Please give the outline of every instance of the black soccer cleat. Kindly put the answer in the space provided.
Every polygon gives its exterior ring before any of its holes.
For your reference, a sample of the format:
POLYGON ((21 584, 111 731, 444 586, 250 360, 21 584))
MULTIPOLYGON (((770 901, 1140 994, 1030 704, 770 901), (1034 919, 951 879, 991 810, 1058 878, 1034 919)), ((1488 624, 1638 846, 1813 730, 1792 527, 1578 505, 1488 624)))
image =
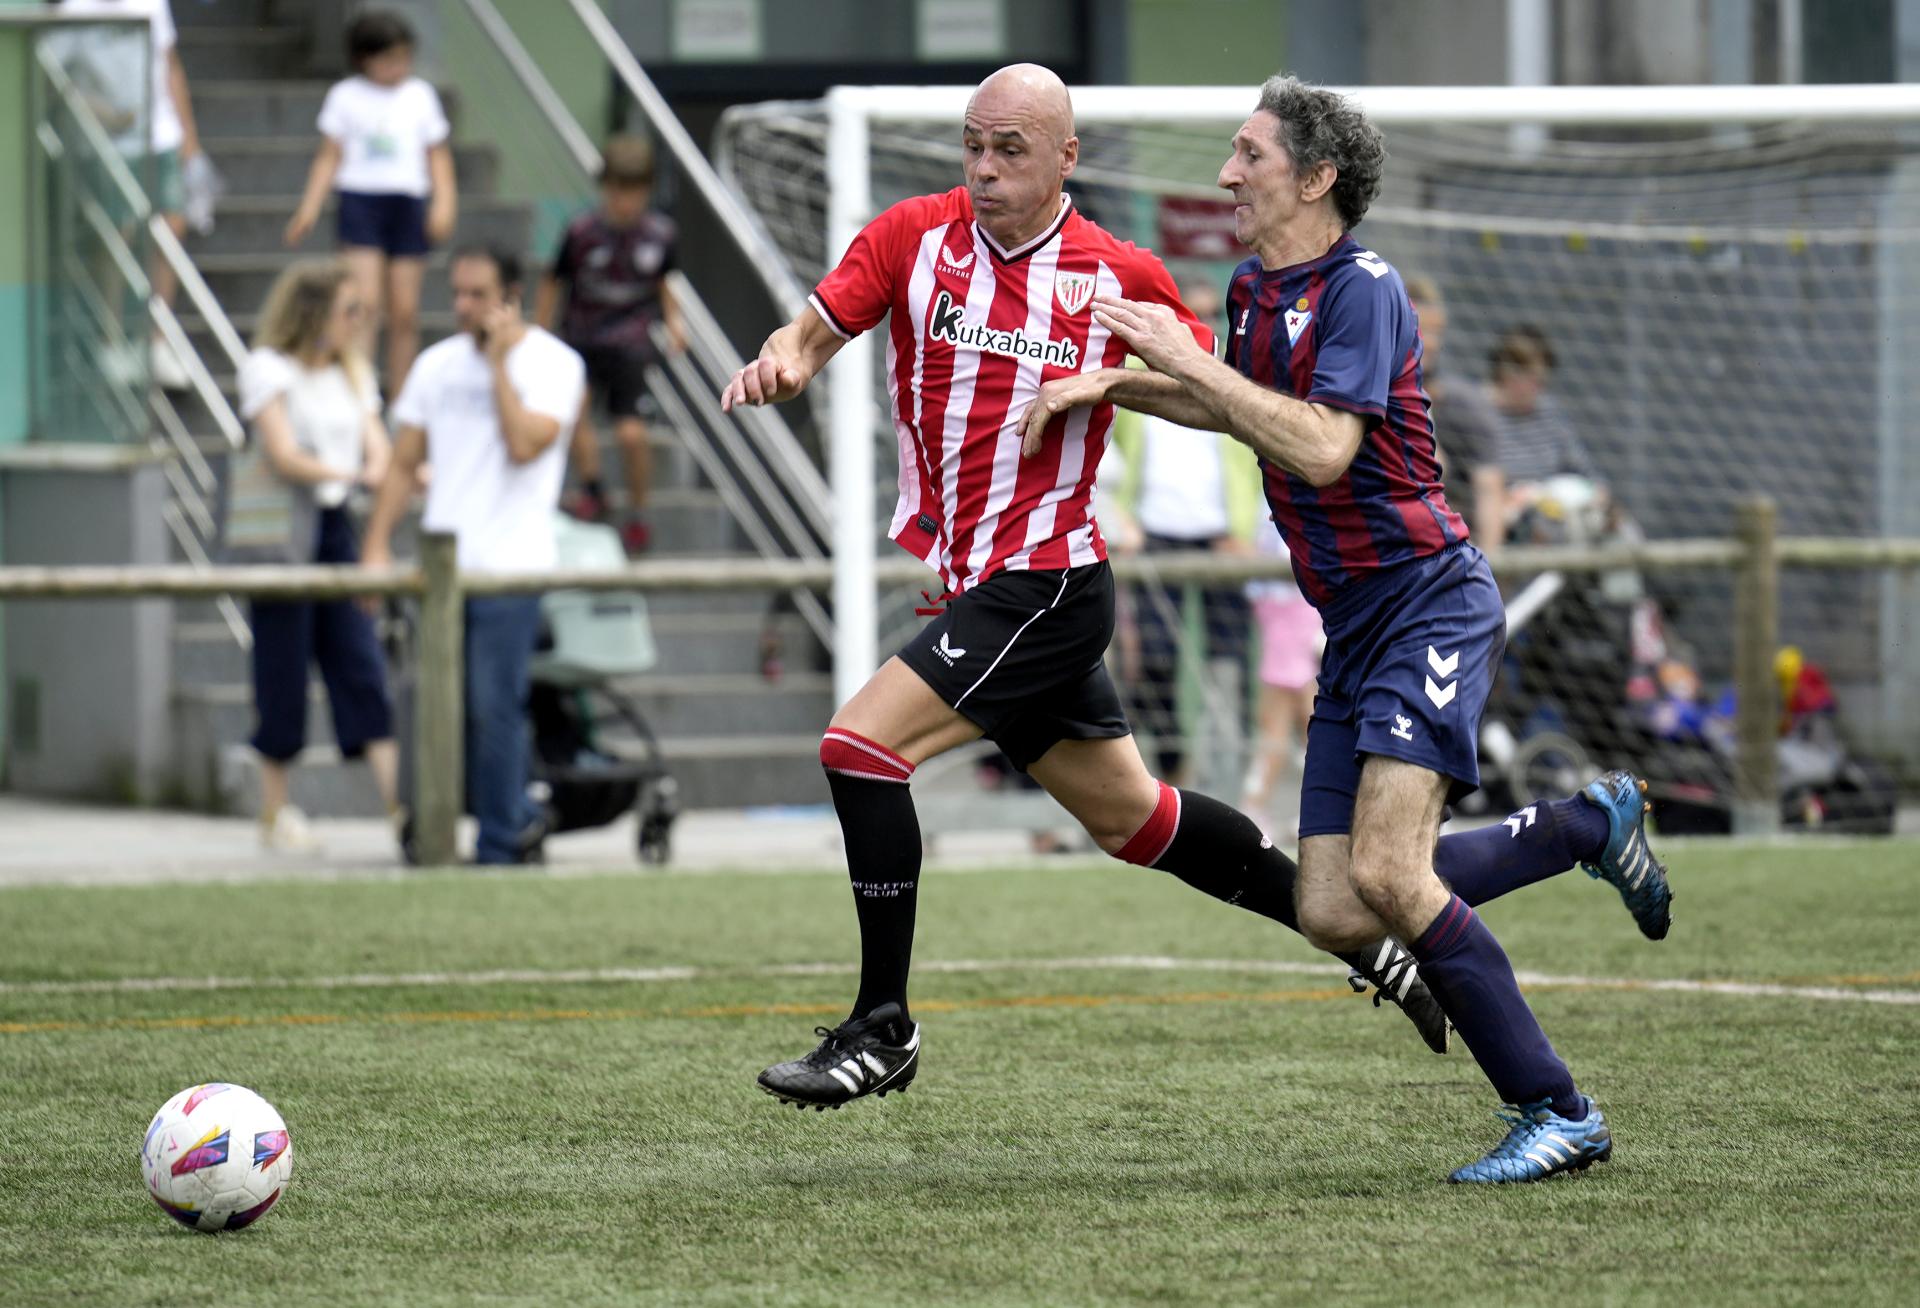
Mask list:
POLYGON ((848 1020, 835 1028, 815 1027, 822 1043, 802 1058, 768 1067, 757 1079, 761 1088, 784 1103, 823 1111, 871 1094, 883 1097, 890 1092, 904 1091, 917 1074, 920 1039, 919 1026, 906 1020, 898 1004, 888 1003, 873 1010, 865 1018, 848 1020))
POLYGON ((1378 1008, 1384 999, 1397 1005, 1405 1012, 1433 1052, 1444 1055, 1448 1052, 1451 1028, 1446 1015, 1418 973, 1417 965, 1409 952, 1394 939, 1388 938, 1359 952, 1334 955, 1351 966, 1348 983, 1356 993, 1365 993, 1369 986, 1375 988, 1374 1005, 1378 1008))

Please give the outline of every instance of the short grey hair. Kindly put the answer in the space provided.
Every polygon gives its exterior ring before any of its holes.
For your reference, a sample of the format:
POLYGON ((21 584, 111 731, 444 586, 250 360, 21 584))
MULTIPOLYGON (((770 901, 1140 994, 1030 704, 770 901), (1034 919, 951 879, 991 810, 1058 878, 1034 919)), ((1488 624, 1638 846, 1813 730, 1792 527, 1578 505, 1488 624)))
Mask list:
POLYGON ((1303 82, 1290 75, 1276 75, 1263 82, 1256 111, 1271 113, 1281 122, 1276 141, 1289 153, 1297 170, 1304 175, 1322 162, 1330 163, 1338 173, 1330 194, 1345 229, 1357 226, 1380 189, 1386 152, 1382 135, 1351 100, 1332 91, 1303 82))

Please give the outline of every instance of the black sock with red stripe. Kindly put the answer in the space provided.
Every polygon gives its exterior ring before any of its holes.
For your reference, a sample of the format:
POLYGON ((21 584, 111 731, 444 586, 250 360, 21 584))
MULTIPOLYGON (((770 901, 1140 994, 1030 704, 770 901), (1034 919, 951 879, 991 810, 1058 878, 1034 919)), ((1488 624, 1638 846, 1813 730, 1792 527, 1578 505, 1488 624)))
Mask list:
POLYGON ((922 857, 922 840, 909 785, 914 765, 886 748, 851 732, 832 727, 823 738, 820 754, 841 828, 861 934, 861 978, 851 1016, 859 1019, 888 1002, 899 1004, 904 1018, 922 857))
POLYGON ((1188 885, 1226 903, 1233 904, 1298 930, 1293 897, 1298 865, 1272 845, 1251 820, 1237 810, 1203 793, 1174 789, 1161 782, 1158 805, 1148 821, 1115 856, 1123 860, 1170 873, 1188 885))

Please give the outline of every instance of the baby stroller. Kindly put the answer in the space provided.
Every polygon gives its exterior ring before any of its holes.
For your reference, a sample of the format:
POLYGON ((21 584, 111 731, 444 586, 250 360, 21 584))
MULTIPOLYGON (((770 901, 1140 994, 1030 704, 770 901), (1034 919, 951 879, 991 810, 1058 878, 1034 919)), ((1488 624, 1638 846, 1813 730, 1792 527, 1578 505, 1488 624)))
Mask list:
MULTIPOLYGON (((556 591, 541 598, 542 629, 531 669, 530 712, 532 756, 529 772, 534 797, 545 806, 551 834, 606 825, 630 809, 638 816, 637 852, 643 863, 664 864, 671 855, 671 827, 678 814, 678 784, 667 770, 657 738, 636 705, 612 684, 615 678, 649 670, 658 660, 643 596, 629 592, 556 591)), ((610 526, 584 523, 561 513, 555 520, 559 567, 574 569, 621 568, 627 562, 618 532, 610 526)))

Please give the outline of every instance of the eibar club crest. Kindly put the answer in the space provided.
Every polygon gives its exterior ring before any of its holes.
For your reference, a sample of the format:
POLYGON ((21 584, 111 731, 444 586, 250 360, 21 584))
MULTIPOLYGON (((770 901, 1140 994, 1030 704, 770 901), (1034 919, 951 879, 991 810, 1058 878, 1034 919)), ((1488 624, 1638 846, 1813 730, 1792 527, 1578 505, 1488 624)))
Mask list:
POLYGON ((1054 284, 1055 296, 1062 310, 1070 316, 1080 313, 1092 299, 1095 288, 1095 276, 1090 273, 1060 271, 1055 273, 1054 284))

